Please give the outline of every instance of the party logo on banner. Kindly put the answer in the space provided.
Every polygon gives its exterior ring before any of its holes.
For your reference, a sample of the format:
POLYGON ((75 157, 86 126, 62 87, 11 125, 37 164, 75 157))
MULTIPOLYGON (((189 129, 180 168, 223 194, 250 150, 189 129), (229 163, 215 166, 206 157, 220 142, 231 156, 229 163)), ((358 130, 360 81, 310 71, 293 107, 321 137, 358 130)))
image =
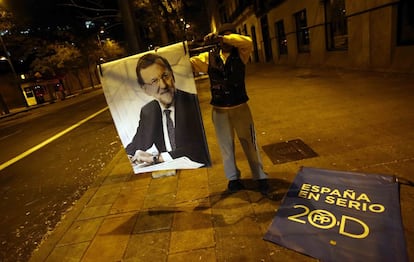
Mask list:
POLYGON ((401 218, 398 184, 393 176, 327 170, 314 168, 302 167, 288 191, 269 228, 265 235, 264 239, 307 255, 326 261, 408 261, 407 254, 401 218))

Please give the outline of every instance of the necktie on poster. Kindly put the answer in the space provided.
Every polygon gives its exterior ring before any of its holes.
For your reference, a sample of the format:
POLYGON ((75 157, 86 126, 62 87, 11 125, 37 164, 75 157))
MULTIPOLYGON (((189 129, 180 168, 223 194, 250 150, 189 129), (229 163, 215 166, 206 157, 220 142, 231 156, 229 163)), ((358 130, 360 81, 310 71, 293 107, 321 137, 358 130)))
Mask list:
POLYGON ((166 115, 166 119, 168 134, 170 141, 171 146, 173 150, 176 148, 175 139, 175 129, 173 123, 173 122, 170 115, 171 111, 172 110, 166 109, 164 111, 166 115))

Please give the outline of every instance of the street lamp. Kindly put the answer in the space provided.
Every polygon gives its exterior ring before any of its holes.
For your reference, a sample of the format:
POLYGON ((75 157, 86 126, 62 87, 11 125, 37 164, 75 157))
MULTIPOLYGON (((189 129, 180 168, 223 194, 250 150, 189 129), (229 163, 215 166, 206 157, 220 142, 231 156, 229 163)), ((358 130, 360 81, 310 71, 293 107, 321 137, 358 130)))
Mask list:
POLYGON ((102 36, 105 32, 105 31, 102 26, 101 28, 97 35, 98 43, 98 45, 102 54, 102 55, 99 59, 99 63, 101 63, 101 62, 105 56, 105 52, 104 47, 102 43, 101 34, 102 36))
MULTIPOLYGON (((4 99, 1 93, 0 94, 0 104, 2 112, 0 112, 2 115, 4 111, 5 114, 9 114, 10 112, 9 108, 8 108, 7 104, 4 99)), ((0 57, 1 62, 2 61, 7 59, 4 57, 0 57)))
POLYGON ((1 33, 0 35, 0 41, 3 48, 4 52, 6 56, 4 56, 0 57, 0 61, 7 61, 11 69, 17 85, 19 92, 22 96, 25 106, 28 107, 28 105, 26 99, 20 86, 20 81, 18 76, 16 72, 10 57, 10 54, 7 49, 5 45, 1 33))

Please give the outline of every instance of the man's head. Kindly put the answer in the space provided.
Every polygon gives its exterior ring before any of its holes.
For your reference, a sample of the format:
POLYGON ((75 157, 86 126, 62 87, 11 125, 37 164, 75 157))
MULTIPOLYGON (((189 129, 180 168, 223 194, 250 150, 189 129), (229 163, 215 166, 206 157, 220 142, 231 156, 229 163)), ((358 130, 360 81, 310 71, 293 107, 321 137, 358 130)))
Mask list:
POLYGON ((236 32, 234 25, 230 23, 225 23, 221 25, 218 30, 218 34, 220 35, 224 35, 233 33, 237 33, 236 32))
MULTIPOLYGON (((233 24, 229 23, 224 23, 219 27, 218 34, 221 35, 226 35, 234 33, 236 33, 236 30, 233 24)), ((222 43, 221 46, 222 51, 226 53, 226 52, 230 52, 232 50, 232 46, 224 43, 222 43)))
POLYGON ((138 83, 145 91, 147 94, 152 96, 156 99, 166 107, 170 107, 174 100, 175 88, 175 81, 173 73, 171 66, 167 60, 164 57, 151 53, 143 56, 139 59, 137 64, 136 71, 138 83))

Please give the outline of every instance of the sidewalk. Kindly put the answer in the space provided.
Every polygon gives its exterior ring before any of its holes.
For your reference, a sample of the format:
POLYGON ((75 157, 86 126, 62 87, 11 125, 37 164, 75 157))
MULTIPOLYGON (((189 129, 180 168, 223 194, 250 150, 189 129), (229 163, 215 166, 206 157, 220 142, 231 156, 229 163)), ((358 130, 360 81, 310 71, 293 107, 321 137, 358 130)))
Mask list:
POLYGON ((48 101, 44 103, 26 107, 22 107, 14 108, 9 109, 9 114, 0 114, 0 119, 12 117, 16 115, 21 113, 26 112, 40 108, 41 108, 48 105, 63 101, 66 101, 72 98, 82 95, 84 95, 97 90, 101 90, 101 85, 96 85, 96 86, 83 89, 84 90, 78 90, 75 92, 71 94, 66 96, 64 100, 59 100, 57 99, 53 101, 48 101))
MULTIPOLYGON (((391 174, 408 181, 414 181, 413 169, 414 165, 414 76, 326 69, 292 68, 262 64, 248 66, 247 85, 251 108, 255 120, 258 143, 262 146, 299 138, 318 153, 316 157, 274 165, 265 151, 261 151, 265 171, 269 173, 270 183, 274 190, 274 197, 266 198, 256 191, 254 181, 250 180, 247 164, 238 141, 236 155, 247 189, 234 194, 224 193, 227 185, 210 115, 208 79, 198 80, 198 91, 205 129, 213 165, 209 168, 177 171, 177 175, 155 179, 149 174, 134 175, 124 151, 119 151, 97 180, 73 207, 33 254, 31 261, 292 261, 316 261, 311 258, 266 241, 262 239, 275 214, 280 202, 301 166, 371 173, 391 174)), ((409 257, 414 258, 414 187, 401 184, 401 208, 409 257)))

